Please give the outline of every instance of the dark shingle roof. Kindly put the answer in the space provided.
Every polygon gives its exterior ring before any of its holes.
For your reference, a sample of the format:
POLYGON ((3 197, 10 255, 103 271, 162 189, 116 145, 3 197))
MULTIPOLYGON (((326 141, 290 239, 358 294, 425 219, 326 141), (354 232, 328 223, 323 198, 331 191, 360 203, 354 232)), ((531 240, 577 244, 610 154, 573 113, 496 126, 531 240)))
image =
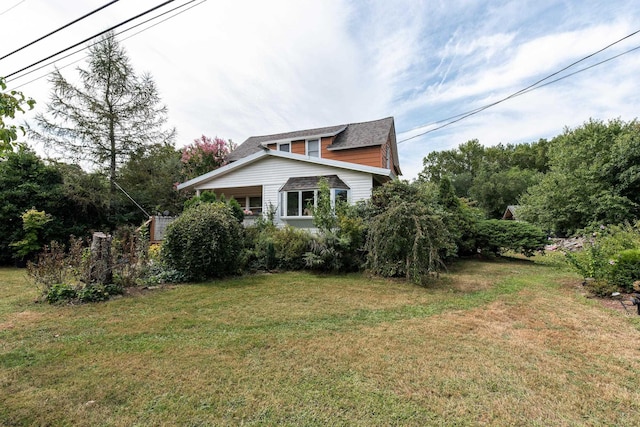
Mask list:
POLYGON ((337 135, 332 145, 327 148, 330 150, 335 150, 370 146, 381 145, 386 143, 393 125, 393 118, 390 117, 368 122, 349 124, 344 131, 337 135))
POLYGON ((336 150, 385 144, 389 136, 389 133, 393 130, 393 141, 395 144, 395 131, 393 127, 393 117, 366 122, 332 126, 263 136, 252 136, 246 140, 231 153, 228 158, 229 161, 235 161, 255 153, 262 149, 264 143, 289 140, 290 141, 304 139, 314 136, 325 135, 337 135, 332 145, 327 148, 330 150, 336 150))
MULTIPOLYGON (((319 182, 322 177, 320 176, 313 176, 309 177, 300 177, 290 178, 285 184, 280 191, 307 190, 319 188, 319 182)), ((330 188, 345 189, 350 189, 337 175, 327 175, 323 177, 327 179, 330 188)))

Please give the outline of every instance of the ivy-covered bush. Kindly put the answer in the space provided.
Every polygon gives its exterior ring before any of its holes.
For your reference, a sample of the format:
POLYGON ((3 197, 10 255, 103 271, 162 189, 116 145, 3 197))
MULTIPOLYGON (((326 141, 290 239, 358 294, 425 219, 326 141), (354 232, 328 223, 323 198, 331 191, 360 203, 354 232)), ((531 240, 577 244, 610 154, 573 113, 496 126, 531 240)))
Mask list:
POLYGON ((162 257, 169 267, 183 273, 188 280, 200 280, 224 276, 238 272, 242 266, 237 263, 243 247, 243 228, 234 216, 231 208, 224 203, 216 202, 200 204, 184 211, 182 215, 167 227, 162 248, 162 257))
POLYGON ((478 249, 482 251, 487 251, 497 255, 506 250, 522 253, 526 256, 532 256, 537 251, 542 251, 547 242, 547 236, 539 227, 525 222, 500 220, 493 219, 479 221, 477 225, 477 232, 476 241, 478 249))

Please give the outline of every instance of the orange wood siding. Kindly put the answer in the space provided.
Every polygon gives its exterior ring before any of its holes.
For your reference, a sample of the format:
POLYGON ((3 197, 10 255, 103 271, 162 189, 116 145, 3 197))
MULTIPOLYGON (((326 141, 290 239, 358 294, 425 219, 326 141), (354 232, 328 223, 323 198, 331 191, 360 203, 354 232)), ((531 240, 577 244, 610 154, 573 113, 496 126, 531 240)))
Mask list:
POLYGON ((354 163, 374 167, 383 167, 382 160, 381 146, 373 146, 369 147, 365 147, 332 151, 323 152, 323 158, 354 163))
POLYGON ((291 152, 295 154, 306 155, 305 151, 306 149, 305 144, 305 140, 300 140, 302 141, 293 141, 291 144, 291 152))
POLYGON ((277 144, 273 143, 274 144, 267 144, 267 148, 269 148, 271 150, 276 150, 277 148, 277 144))

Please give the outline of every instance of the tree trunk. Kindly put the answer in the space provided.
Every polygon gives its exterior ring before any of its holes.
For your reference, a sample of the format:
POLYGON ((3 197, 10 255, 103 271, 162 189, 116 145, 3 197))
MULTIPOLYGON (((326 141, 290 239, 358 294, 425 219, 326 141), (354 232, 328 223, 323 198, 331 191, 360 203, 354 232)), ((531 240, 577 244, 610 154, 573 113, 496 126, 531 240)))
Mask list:
POLYGON ((112 283, 112 262, 110 250, 112 237, 111 236, 101 232, 94 232, 90 251, 91 257, 91 262, 89 283, 108 284, 112 283))

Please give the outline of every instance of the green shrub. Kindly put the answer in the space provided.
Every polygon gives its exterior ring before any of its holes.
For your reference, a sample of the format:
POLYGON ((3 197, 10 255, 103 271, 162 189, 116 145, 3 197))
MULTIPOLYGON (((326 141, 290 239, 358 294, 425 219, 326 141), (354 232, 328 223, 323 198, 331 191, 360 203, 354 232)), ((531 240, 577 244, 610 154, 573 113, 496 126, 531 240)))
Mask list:
POLYGON ((77 296, 80 301, 85 303, 92 302, 99 302, 106 301, 110 299, 111 295, 117 295, 123 293, 123 288, 117 285, 111 284, 107 285, 99 284, 90 284, 77 291, 77 296))
POLYGON ((308 231, 288 226, 281 228, 277 228, 274 226, 253 226, 246 229, 249 264, 252 268, 262 270, 282 269, 283 270, 299 270, 304 268, 304 254, 308 251, 312 237, 308 231))
POLYGON ((627 224, 608 226, 603 225, 587 230, 582 230, 589 238, 582 250, 574 252, 566 252, 565 257, 568 264, 584 278, 592 278, 597 282, 605 282, 614 289, 622 291, 627 290, 633 280, 629 281, 630 277, 634 275, 634 258, 633 250, 640 248, 640 222, 633 225, 627 224), (619 261, 621 254, 623 260, 621 266, 619 261))
POLYGON ((479 250, 491 252, 497 255, 506 250, 522 253, 526 256, 533 256, 536 251, 542 251, 547 242, 547 238, 544 232, 536 226, 525 222, 492 219, 479 221, 477 225, 477 230, 476 243, 479 250))
POLYGON ((305 264, 303 256, 308 250, 311 240, 311 236, 309 232, 305 230, 299 229, 289 226, 283 228, 277 229, 272 236, 273 249, 274 255, 278 268, 286 270, 298 270, 303 268, 305 264))
POLYGON ((619 290, 617 286, 613 285, 605 280, 591 280, 585 283, 586 289, 592 294, 599 297, 609 297, 613 293, 619 290))
POLYGON ((623 291, 630 292, 634 281, 640 280, 640 249, 630 249, 620 252, 610 263, 611 266, 608 279, 609 283, 614 286, 623 291))
POLYGON ((184 213, 168 226, 162 248, 162 257, 169 268, 182 272, 188 280, 201 280, 209 278, 219 277, 238 272, 242 267, 238 262, 243 244, 243 229, 234 216, 230 208, 223 202, 201 204, 188 209, 184 213))
POLYGON ((384 211, 372 218, 370 225, 366 249, 368 250, 367 261, 368 268, 375 274, 387 277, 405 277, 417 283, 423 283, 423 279, 433 273, 437 273, 444 265, 441 255, 448 253, 453 249, 453 242, 449 233, 445 226, 441 216, 430 207, 420 202, 410 202, 398 201, 390 206, 384 211))
POLYGON ((47 290, 45 297, 47 301, 52 304, 71 301, 77 297, 77 293, 76 289, 72 286, 68 284, 62 283, 58 283, 56 284, 52 284, 47 290))

